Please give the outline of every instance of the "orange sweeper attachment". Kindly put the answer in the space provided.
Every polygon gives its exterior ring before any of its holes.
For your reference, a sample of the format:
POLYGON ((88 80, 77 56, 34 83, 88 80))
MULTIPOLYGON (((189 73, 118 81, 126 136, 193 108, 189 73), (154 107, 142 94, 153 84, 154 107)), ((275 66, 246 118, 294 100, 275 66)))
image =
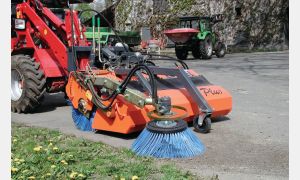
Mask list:
MULTIPOLYGON (((131 148, 137 155, 161 158, 173 158, 190 157, 202 154, 205 148, 201 141, 188 127, 189 122, 193 123, 195 130, 202 133, 206 133, 210 131, 212 117, 223 116, 227 115, 232 109, 232 98, 228 91, 221 87, 210 83, 204 76, 199 74, 188 68, 187 64, 182 61, 166 55, 143 54, 135 52, 124 43, 120 37, 107 45, 97 44, 94 39, 89 63, 86 65, 86 69, 78 68, 76 64, 77 55, 75 46, 75 52, 70 54, 69 63, 69 76, 66 88, 66 93, 72 106, 72 114, 73 120, 77 128, 84 131, 93 131, 98 130, 126 134, 142 131, 133 144, 131 148), (173 61, 175 65, 174 67, 160 67, 155 64, 158 60, 173 61)), ((89 10, 97 13, 109 24, 110 24, 102 14, 94 10, 89 10)), ((98 20, 98 32, 100 32, 100 20, 98 20)), ((95 20, 93 17, 93 25, 95 20)))
POLYGON ((183 61, 177 60, 177 66, 173 68, 156 66, 153 61, 153 56, 145 56, 138 54, 134 61, 122 62, 113 65, 115 62, 100 70, 96 68, 89 68, 85 71, 72 71, 69 76, 66 92, 72 104, 72 115, 77 128, 86 131, 99 130, 127 134, 144 130, 132 145, 132 150, 139 155, 163 158, 188 157, 198 155, 204 152, 204 146, 188 127, 187 122, 193 123, 195 130, 199 132, 206 133, 210 131, 211 123, 211 118, 226 115, 232 110, 232 98, 228 91, 220 86, 211 84, 205 77, 188 68, 188 67, 183 61))
POLYGON ((94 120, 91 125, 92 129, 128 134, 142 130, 151 119, 151 114, 156 114, 152 111, 163 109, 166 103, 174 107, 183 107, 181 108, 174 108, 174 114, 187 114, 183 120, 196 124, 195 128, 199 131, 208 133, 210 124, 210 118, 227 115, 231 111, 232 103, 232 98, 228 91, 221 87, 210 83, 203 76, 196 73, 192 70, 187 70, 180 68, 165 68, 150 66, 149 69, 155 73, 155 83, 157 87, 157 94, 159 98, 157 102, 153 99, 147 79, 149 77, 140 72, 136 73, 132 80, 127 82, 127 87, 122 89, 121 85, 130 71, 130 69, 120 68, 113 71, 105 70, 93 70, 91 74, 86 71, 74 72, 70 74, 69 80, 66 89, 67 94, 75 109, 88 118, 95 112, 94 120), (109 99, 112 94, 117 97, 109 99), (202 121, 209 121, 205 125, 202 121), (199 125, 199 119, 201 120, 202 125, 199 125))

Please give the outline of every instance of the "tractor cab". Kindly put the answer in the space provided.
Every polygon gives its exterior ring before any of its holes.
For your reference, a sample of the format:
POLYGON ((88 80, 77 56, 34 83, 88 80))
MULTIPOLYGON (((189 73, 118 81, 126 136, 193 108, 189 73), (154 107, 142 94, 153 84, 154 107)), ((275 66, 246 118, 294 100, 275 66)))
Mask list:
POLYGON ((209 16, 192 16, 180 17, 179 20, 179 28, 191 28, 199 30, 201 32, 208 31, 212 31, 212 26, 217 23, 223 21, 223 15, 221 14, 215 14, 217 15, 209 16))
POLYGON ((179 27, 182 28, 188 28, 199 29, 199 20, 195 19, 184 18, 180 18, 179 27))

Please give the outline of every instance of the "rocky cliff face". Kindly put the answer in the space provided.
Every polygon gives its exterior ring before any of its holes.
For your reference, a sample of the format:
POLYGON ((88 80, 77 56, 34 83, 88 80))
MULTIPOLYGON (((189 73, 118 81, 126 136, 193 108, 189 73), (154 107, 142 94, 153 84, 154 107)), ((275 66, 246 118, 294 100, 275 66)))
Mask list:
POLYGON ((244 49, 258 49, 271 50, 288 49, 288 7, 289 5, 287 0, 229 0, 212 0, 208 1, 204 0, 121 0, 121 1, 116 8, 116 23, 117 29, 125 30, 126 29, 138 30, 144 26, 149 26, 151 29, 154 37, 161 37, 162 31, 175 26, 176 24, 176 17, 183 16, 192 16, 196 15, 203 16, 209 16, 215 14, 224 14, 224 21, 215 25, 214 29, 220 33, 222 38, 229 47, 244 49))

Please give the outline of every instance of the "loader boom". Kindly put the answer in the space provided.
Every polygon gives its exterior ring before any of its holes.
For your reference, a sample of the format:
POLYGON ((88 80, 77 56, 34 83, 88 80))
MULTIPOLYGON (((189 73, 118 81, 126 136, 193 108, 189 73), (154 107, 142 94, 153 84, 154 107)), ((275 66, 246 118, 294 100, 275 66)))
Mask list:
POLYGON ((11 58, 12 64, 11 68, 12 110, 14 112, 27 112, 32 110, 39 106, 45 92, 51 93, 56 92, 65 91, 65 87, 68 77, 70 71, 87 69, 86 68, 91 59, 93 59, 92 48, 84 35, 85 29, 81 24, 77 13, 68 3, 91 2, 92 0, 69 1, 65 0, 12 0, 11 31, 11 58))
MULTIPOLYGON (((34 50, 35 59, 41 63, 42 68, 45 72, 45 77, 57 77, 66 76, 68 73, 68 53, 69 49, 72 45, 72 29, 71 22, 74 21, 74 46, 89 46, 82 31, 80 31, 80 23, 76 12, 74 12, 72 16, 70 10, 65 10, 65 19, 64 21, 58 17, 48 8, 43 6, 39 1, 29 0, 17 5, 16 10, 16 19, 24 19, 26 22, 26 30, 16 30, 17 36, 17 41, 13 46, 15 50, 23 48, 30 48, 34 50), (38 47, 34 40, 37 39, 41 41, 38 47), (47 60, 44 59, 46 55, 47 60)), ((88 56, 77 60, 80 69, 83 69, 88 61, 88 56)))

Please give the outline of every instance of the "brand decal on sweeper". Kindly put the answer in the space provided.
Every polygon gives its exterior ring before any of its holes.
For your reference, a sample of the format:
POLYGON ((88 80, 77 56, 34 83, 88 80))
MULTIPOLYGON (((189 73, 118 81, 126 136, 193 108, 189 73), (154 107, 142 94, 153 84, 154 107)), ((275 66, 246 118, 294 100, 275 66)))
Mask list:
MULTIPOLYGON (((94 10, 85 10, 78 14, 69 6, 69 10, 63 11, 65 19, 58 18, 54 13, 38 0, 28 0, 17 5, 17 18, 26 20, 25 29, 14 29, 18 36, 12 40, 12 77, 14 77, 12 95, 12 110, 18 112, 27 112, 37 107, 44 92, 56 92, 64 89, 72 109, 72 117, 76 127, 84 131, 94 131, 99 130, 126 134, 142 131, 133 144, 132 149, 137 155, 164 158, 171 158, 190 157, 202 154, 205 148, 201 141, 188 127, 188 123, 192 123, 196 132, 206 133, 210 131, 211 125, 211 118, 226 115, 232 110, 232 98, 228 91, 221 87, 210 83, 205 77, 188 68, 187 64, 182 61, 165 55, 143 54, 135 52, 120 40, 115 46, 102 46, 94 40, 91 47, 84 36, 85 27, 80 22, 81 13, 92 11, 96 13, 112 27, 103 15, 94 10), (155 62, 160 60, 174 61, 174 68, 157 66, 155 62), (34 42, 30 33, 35 31, 34 42), (18 53, 32 52, 25 56, 18 53), (40 19, 38 14, 46 17, 40 19)), ((80 1, 59 1, 62 7, 68 7, 70 3, 84 2, 80 1)), ((100 20, 98 20, 98 28, 100 28, 100 20)))

